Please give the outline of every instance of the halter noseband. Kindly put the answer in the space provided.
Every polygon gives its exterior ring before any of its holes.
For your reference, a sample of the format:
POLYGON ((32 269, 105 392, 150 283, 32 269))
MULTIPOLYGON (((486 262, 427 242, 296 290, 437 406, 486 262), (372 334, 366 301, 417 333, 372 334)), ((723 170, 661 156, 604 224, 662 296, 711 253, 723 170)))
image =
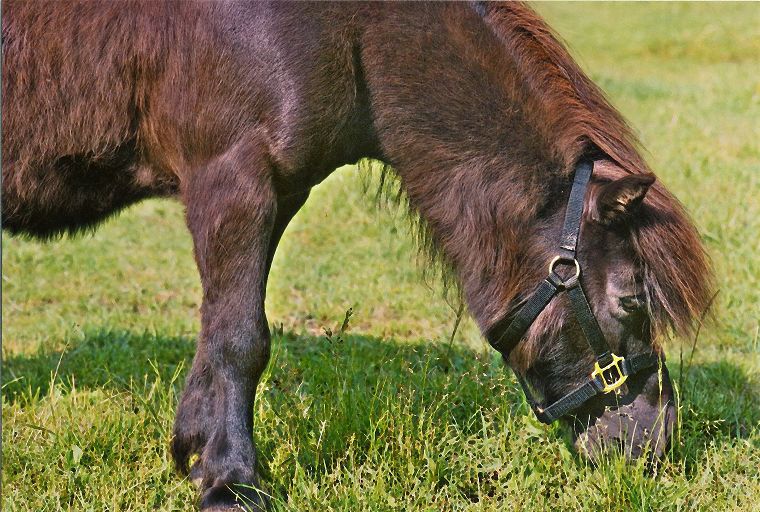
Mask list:
POLYGON ((527 399, 540 422, 549 424, 574 410, 598 394, 605 394, 616 390, 625 382, 628 376, 658 364, 659 356, 653 352, 624 357, 612 353, 595 318, 581 284, 581 267, 576 257, 576 248, 578 243, 586 190, 593 171, 593 162, 582 159, 577 165, 563 225, 558 254, 550 262, 548 275, 516 313, 507 315, 492 327, 487 334, 488 342, 507 359, 511 351, 521 340, 526 332, 555 295, 563 291, 568 293, 573 312, 589 345, 596 355, 596 362, 587 382, 546 407, 540 407, 523 378, 515 371, 527 399), (561 264, 574 266, 575 274, 565 280, 555 270, 561 264))

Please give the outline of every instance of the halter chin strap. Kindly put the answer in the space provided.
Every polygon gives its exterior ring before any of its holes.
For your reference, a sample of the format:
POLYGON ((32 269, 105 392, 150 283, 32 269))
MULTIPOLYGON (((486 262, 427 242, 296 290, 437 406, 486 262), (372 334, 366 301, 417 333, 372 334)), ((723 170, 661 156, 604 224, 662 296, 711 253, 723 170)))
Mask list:
POLYGON ((558 253, 549 264, 548 275, 515 313, 507 315, 494 325, 487 334, 488 342, 507 359, 510 353, 519 342, 539 315, 559 292, 566 291, 576 318, 587 341, 596 356, 596 363, 588 381, 550 405, 543 407, 534 399, 529 387, 522 377, 516 373, 527 399, 539 420, 548 424, 571 412, 598 394, 614 392, 625 382, 628 376, 658 364, 659 356, 654 353, 639 354, 625 358, 612 353, 600 328, 581 285, 581 268, 576 256, 587 186, 593 171, 593 162, 583 159, 577 165, 563 224, 558 253), (564 280, 556 271, 559 265, 573 266, 575 274, 564 280))

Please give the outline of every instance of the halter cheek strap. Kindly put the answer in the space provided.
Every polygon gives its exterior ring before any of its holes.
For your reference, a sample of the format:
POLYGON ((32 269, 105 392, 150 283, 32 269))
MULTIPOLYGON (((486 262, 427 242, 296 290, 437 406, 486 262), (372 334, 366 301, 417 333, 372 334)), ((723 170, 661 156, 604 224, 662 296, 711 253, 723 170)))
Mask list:
POLYGON ((548 424, 571 412, 598 394, 611 392, 619 388, 630 375, 657 364, 660 358, 654 353, 639 354, 625 358, 612 353, 600 328, 581 285, 581 268, 576 256, 586 192, 593 170, 593 162, 584 159, 577 164, 564 221, 557 255, 550 262, 548 276, 541 282, 533 293, 514 314, 507 315, 494 325, 487 334, 488 342, 506 358, 519 342, 536 319, 558 293, 567 291, 574 314, 589 345, 597 359, 588 381, 550 405, 542 408, 533 397, 529 387, 521 376, 516 374, 527 399, 539 420, 548 424), (575 274, 564 280, 556 271, 560 265, 574 266, 575 274))

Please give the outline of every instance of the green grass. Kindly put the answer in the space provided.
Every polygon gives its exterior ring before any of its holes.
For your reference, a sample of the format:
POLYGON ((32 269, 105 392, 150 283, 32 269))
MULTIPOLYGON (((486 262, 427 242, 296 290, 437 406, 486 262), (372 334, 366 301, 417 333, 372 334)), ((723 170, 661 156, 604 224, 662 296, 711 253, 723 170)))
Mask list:
MULTIPOLYGON (((273 356, 256 401, 256 435, 268 488, 280 510, 637 510, 760 510, 760 306, 760 9, 757 4, 540 4, 538 8, 569 43, 581 63, 637 128, 658 174, 688 207, 700 227, 717 270, 720 290, 714 323, 702 331, 691 365, 691 339, 668 342, 669 363, 682 397, 679 440, 654 474, 614 456, 593 468, 571 454, 558 427, 543 427, 533 419, 514 381, 467 320, 449 347, 455 312, 442 298, 438 288, 420 281, 413 244, 401 217, 374 208, 353 168, 341 169, 318 188, 287 232, 274 263, 266 307, 274 327, 273 356), (340 341, 327 341, 321 329, 339 326, 347 307, 355 310, 349 333, 340 341)), ((167 448, 177 398, 194 349, 200 289, 179 205, 152 200, 132 209, 91 236, 45 244, 3 237, 3 511, 75 510, 187 510, 197 500, 194 487, 173 472, 167 448)))

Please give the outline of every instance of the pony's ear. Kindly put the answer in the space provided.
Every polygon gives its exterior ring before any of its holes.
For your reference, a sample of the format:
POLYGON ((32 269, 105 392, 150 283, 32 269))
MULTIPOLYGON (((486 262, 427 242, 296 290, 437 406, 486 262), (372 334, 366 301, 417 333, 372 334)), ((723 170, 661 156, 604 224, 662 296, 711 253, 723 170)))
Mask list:
POLYGON ((654 174, 648 173, 646 174, 630 175, 602 185, 596 195, 592 211, 592 219, 604 225, 609 225, 624 220, 638 208, 647 192, 656 179, 654 174))

